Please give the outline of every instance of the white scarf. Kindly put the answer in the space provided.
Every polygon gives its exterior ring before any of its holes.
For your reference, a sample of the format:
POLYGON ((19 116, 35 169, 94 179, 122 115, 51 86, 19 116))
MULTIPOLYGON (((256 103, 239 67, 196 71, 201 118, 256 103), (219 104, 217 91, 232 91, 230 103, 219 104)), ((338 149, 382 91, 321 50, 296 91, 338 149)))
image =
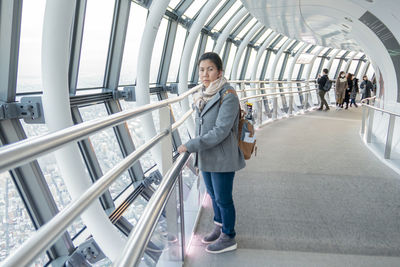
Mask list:
POLYGON ((210 83, 210 85, 206 88, 205 89, 203 84, 201 84, 195 87, 199 89, 202 88, 200 92, 196 93, 193 97, 194 97, 194 103, 199 110, 201 112, 207 103, 214 95, 220 91, 227 81, 228 80, 224 77, 220 77, 220 78, 210 83))
POLYGON ((347 78, 341 78, 340 76, 340 82, 345 83, 343 82, 347 82, 347 78))

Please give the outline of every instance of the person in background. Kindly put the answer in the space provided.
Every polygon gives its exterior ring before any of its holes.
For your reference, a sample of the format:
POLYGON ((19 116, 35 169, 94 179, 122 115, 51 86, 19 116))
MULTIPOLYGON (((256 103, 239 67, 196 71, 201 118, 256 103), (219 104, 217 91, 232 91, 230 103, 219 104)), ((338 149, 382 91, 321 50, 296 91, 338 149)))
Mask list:
POLYGON ((374 93, 370 96, 376 96, 377 89, 376 76, 374 76, 372 80, 372 84, 373 86, 372 93, 374 93))
MULTIPOLYGON (((369 82, 367 75, 364 75, 363 78, 363 80, 360 85, 361 90, 362 94, 361 100, 371 97, 371 90, 373 89, 373 85, 372 84, 370 80, 369 82)), ((369 101, 366 102, 369 104, 369 101)))
POLYGON ((359 91, 358 80, 354 74, 352 76, 353 85, 352 86, 352 90, 350 94, 350 107, 351 107, 353 103, 356 108, 358 107, 356 103, 356 98, 357 94, 359 91))
POLYGON ((329 80, 328 74, 329 70, 327 69, 323 69, 323 74, 322 78, 319 74, 319 77, 317 81, 319 88, 319 93, 318 91, 321 101, 321 105, 319 109, 317 110, 322 110, 324 105, 325 105, 326 109, 324 110, 328 110, 330 109, 328 104, 326 100, 325 99, 325 95, 327 91, 324 90, 325 83, 329 80))
POLYGON ((347 80, 345 76, 345 72, 343 71, 342 70, 336 80, 335 92, 336 96, 336 105, 339 107, 343 108, 343 103, 345 95, 345 91, 347 87, 347 80))
POLYGON ((211 198, 214 214, 215 227, 210 233, 203 237, 202 242, 208 245, 205 250, 210 253, 220 253, 234 250, 238 247, 235 238, 235 209, 232 195, 235 172, 245 167, 244 156, 238 145, 239 100, 236 94, 226 92, 233 89, 223 75, 223 64, 218 54, 209 52, 202 55, 198 61, 199 75, 202 84, 198 85, 199 91, 194 97, 194 103, 196 127, 195 137, 177 148, 179 153, 195 153, 195 166, 199 168, 203 177, 207 191, 211 198))
POLYGON ((350 94, 352 90, 353 85, 352 74, 350 73, 348 73, 346 77, 347 81, 347 87, 345 91, 345 94, 344 101, 346 104, 345 110, 346 108, 347 110, 349 105, 350 99, 350 94))

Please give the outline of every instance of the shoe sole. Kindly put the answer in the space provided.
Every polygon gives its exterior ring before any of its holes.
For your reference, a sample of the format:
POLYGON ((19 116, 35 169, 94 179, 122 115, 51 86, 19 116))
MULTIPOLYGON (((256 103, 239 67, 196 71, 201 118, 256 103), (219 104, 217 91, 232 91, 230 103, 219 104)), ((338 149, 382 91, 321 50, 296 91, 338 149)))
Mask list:
POLYGON ((206 241, 203 239, 200 241, 204 244, 210 244, 216 241, 218 239, 211 241, 206 241))
POLYGON ((237 244, 235 244, 231 246, 221 250, 215 251, 211 251, 206 248, 206 250, 205 248, 206 252, 214 254, 224 253, 225 252, 232 251, 237 249, 237 244))

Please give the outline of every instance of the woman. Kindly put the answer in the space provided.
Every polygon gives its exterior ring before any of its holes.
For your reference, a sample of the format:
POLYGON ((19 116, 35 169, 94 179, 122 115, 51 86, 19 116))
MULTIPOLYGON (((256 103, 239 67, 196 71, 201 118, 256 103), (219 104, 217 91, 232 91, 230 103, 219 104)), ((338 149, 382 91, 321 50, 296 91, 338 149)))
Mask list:
MULTIPOLYGON (((348 108, 350 100, 350 94, 352 90, 353 86, 352 75, 351 73, 348 73, 346 77, 347 81, 347 87, 345 91, 345 94, 344 101, 346 104, 346 105, 345 109, 349 109, 348 108)), ((343 105, 342 106, 343 108, 343 105)))
POLYGON ((245 167, 245 163, 243 155, 238 146, 239 101, 237 95, 232 93, 224 93, 229 89, 233 89, 227 82, 223 76, 222 61, 216 53, 209 52, 202 55, 199 60, 199 77, 202 83, 199 87, 201 88, 199 93, 194 96, 194 103, 196 111, 196 136, 183 145, 178 148, 179 153, 189 152, 190 153, 195 153, 195 164, 201 172, 208 192, 211 198, 214 212, 214 217, 215 229, 202 239, 202 242, 208 244, 206 251, 212 253, 220 253, 237 249, 237 244, 235 240, 235 210, 232 196, 233 182, 235 171, 239 170, 245 167))
POLYGON ((339 107, 343 108, 343 104, 345 93, 345 91, 347 87, 347 79, 346 79, 344 71, 341 71, 337 79, 336 80, 335 92, 336 94, 336 105, 339 107))
POLYGON ((353 84, 351 93, 350 94, 350 107, 351 107, 353 103, 356 108, 358 107, 356 103, 356 98, 357 94, 359 91, 358 80, 354 74, 352 76, 352 80, 353 84))

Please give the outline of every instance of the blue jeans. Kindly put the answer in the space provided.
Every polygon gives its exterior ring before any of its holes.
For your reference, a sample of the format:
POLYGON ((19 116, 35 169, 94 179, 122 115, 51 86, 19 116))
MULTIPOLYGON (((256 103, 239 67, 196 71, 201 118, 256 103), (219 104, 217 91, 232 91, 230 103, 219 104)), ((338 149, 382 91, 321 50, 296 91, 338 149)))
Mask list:
POLYGON ((235 237, 236 234, 234 229, 235 221, 235 210, 232 195, 233 185, 233 181, 235 172, 202 172, 207 191, 211 198, 214 212, 214 221, 218 223, 222 223, 222 232, 226 234, 231 237, 235 237))

